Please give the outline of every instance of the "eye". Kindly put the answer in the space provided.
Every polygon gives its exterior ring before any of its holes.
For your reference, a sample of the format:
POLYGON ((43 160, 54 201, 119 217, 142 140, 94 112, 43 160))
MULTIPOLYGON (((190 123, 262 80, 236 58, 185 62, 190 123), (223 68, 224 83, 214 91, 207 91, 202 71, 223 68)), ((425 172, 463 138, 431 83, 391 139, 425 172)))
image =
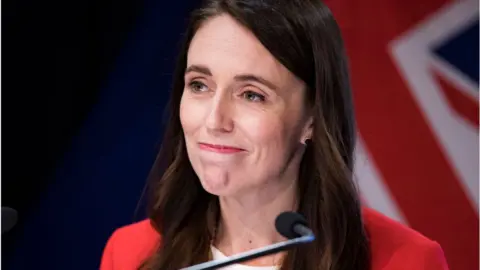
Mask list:
POLYGON ((256 102, 261 102, 265 101, 265 96, 262 95, 252 91, 246 91, 242 93, 243 97, 249 101, 256 102))
POLYGON ((203 92, 208 91, 208 87, 203 83, 198 81, 193 81, 189 83, 189 88, 194 92, 203 92))

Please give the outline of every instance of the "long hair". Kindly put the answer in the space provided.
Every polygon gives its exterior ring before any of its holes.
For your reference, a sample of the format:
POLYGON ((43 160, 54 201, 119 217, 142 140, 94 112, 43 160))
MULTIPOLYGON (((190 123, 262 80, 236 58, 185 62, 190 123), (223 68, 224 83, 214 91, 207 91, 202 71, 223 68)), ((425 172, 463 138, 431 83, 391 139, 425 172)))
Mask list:
POLYGON ((189 161, 179 116, 180 101, 184 87, 184 76, 187 60, 187 52, 192 38, 203 22, 215 16, 227 14, 251 31, 269 52, 292 73, 305 82, 307 87, 305 105, 313 116, 313 134, 302 159, 298 178, 299 212, 304 215, 317 237, 316 242, 290 250, 283 261, 281 270, 333 270, 348 269, 365 270, 370 268, 370 254, 368 240, 362 219, 360 202, 353 179, 353 153, 355 145, 355 123, 346 56, 339 29, 329 9, 319 0, 209 0, 199 9, 193 12, 177 62, 169 106, 170 117, 165 132, 162 146, 152 170, 150 189, 152 193, 149 209, 149 216, 152 226, 161 234, 161 241, 155 253, 144 261, 140 269, 176 270, 211 259, 210 249, 213 227, 219 213, 218 198, 204 190, 189 161))

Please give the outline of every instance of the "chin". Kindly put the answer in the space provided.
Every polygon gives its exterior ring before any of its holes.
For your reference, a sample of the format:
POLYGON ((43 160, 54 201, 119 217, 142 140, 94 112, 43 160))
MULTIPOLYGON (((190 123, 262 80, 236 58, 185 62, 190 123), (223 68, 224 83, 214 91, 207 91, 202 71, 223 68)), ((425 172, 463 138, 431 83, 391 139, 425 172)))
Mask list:
POLYGON ((235 194, 236 193, 229 188, 227 187, 217 187, 209 185, 206 185, 202 183, 202 186, 205 191, 213 195, 221 197, 225 196, 229 196, 233 194, 235 194))
POLYGON ((222 181, 201 180, 200 180, 202 186, 205 191, 213 195, 221 197, 227 196, 231 196, 237 193, 238 189, 222 181))

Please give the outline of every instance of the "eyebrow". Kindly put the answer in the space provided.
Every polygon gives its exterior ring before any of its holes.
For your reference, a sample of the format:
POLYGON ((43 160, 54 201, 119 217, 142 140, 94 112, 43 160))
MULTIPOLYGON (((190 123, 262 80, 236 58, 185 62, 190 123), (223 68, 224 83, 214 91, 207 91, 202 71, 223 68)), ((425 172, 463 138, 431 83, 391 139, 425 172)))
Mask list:
POLYGON ((209 68, 204 66, 198 65, 191 65, 186 69, 185 74, 189 73, 190 72, 196 72, 204 74, 210 76, 212 76, 212 73, 209 68))
MULTIPOLYGON (((259 83, 264 85, 273 90, 277 90, 278 88, 275 84, 259 76, 251 74, 239 74, 241 75, 237 75, 233 78, 237 81, 243 81, 241 82, 251 81, 259 83)), ((189 73, 190 72, 196 72, 201 73, 208 76, 212 76, 212 73, 208 67, 200 65, 191 65, 186 69, 185 74, 189 73)))
POLYGON ((244 74, 240 75, 236 75, 234 78, 238 81, 253 81, 264 85, 273 90, 275 90, 277 89, 276 85, 269 81, 259 76, 258 76, 251 74, 244 74))

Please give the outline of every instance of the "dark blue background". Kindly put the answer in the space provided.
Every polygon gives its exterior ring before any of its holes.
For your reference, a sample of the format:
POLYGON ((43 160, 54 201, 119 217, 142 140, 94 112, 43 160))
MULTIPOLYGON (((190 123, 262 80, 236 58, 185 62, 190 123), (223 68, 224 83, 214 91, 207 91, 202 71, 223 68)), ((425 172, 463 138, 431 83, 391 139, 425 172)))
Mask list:
POLYGON ((144 205, 139 205, 141 194, 161 139, 164 108, 168 98, 176 55, 189 13, 197 1, 134 1, 117 3, 78 1, 10 4, 3 12, 8 13, 6 48, 3 53, 16 53, 6 60, 7 83, 3 90, 7 95, 9 104, 6 110, 11 118, 7 122, 6 153, 20 157, 8 161, 2 183, 3 205, 13 206, 20 211, 20 221, 17 227, 2 240, 2 264, 7 269, 98 269, 103 247, 115 228, 145 217, 144 205), (22 113, 14 115, 19 106, 23 106, 22 113), (18 146, 8 148, 13 141, 18 146))

